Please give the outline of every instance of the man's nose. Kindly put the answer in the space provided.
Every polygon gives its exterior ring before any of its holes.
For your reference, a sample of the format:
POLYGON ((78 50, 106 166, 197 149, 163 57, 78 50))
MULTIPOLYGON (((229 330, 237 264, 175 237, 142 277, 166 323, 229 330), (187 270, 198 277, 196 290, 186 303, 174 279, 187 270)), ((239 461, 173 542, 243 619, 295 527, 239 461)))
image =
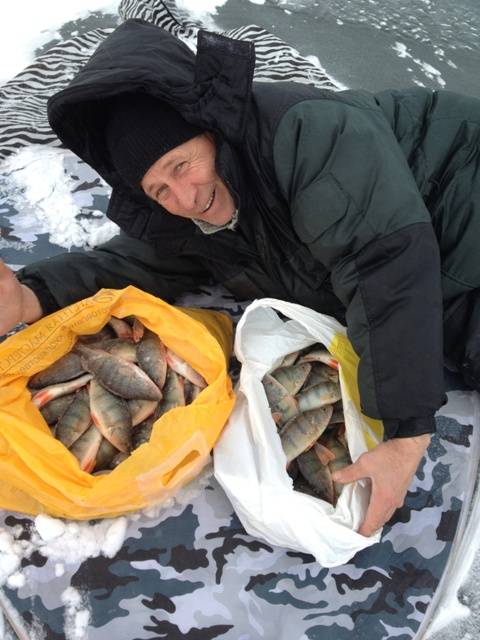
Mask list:
POLYGON ((180 209, 186 212, 195 211, 197 204, 197 190, 194 184, 187 181, 178 181, 174 187, 174 192, 180 209))

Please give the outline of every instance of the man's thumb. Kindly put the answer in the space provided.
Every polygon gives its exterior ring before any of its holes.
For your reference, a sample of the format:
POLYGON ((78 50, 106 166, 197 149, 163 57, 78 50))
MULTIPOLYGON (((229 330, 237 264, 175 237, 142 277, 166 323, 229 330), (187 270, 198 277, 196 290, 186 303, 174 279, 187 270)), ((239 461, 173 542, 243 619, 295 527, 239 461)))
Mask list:
POLYGON ((332 478, 334 482, 338 482, 343 484, 347 484, 355 481, 361 478, 363 476, 358 472, 358 468, 356 462, 350 465, 343 468, 332 473, 332 478))

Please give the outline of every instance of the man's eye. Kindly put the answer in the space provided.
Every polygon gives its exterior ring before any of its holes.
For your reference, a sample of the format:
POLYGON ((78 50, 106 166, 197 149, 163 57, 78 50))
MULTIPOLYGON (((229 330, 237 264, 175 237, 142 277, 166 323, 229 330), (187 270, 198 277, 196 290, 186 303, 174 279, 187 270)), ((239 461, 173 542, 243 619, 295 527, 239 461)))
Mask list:
POLYGON ((155 199, 159 202, 164 201, 166 198, 168 194, 168 187, 161 187, 156 193, 155 199))
POLYGON ((181 161, 183 162, 179 162, 176 166, 175 164, 175 172, 177 173, 181 173, 186 167, 187 166, 187 162, 185 161, 181 161))

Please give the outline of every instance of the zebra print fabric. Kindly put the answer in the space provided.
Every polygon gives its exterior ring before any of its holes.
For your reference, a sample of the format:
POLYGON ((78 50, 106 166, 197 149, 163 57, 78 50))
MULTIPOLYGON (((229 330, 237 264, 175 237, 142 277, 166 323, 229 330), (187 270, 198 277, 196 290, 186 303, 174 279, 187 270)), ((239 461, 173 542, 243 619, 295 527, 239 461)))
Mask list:
MULTIPOLYGON (((64 88, 90 57, 101 42, 111 33, 112 29, 96 29, 59 43, 40 56, 23 71, 0 88, 0 158, 4 158, 24 146, 32 144, 49 144, 57 146, 61 143, 50 128, 46 117, 46 104, 49 97, 64 88)), ((323 70, 300 55, 298 51, 267 31, 255 25, 249 25, 222 33, 227 36, 237 39, 254 41, 256 51, 255 79, 262 81, 293 81, 313 84, 320 87, 334 90, 338 88, 323 70)), ((119 7, 120 19, 141 18, 169 31, 195 50, 196 36, 201 24, 192 20, 173 3, 165 0, 122 0, 119 7)))

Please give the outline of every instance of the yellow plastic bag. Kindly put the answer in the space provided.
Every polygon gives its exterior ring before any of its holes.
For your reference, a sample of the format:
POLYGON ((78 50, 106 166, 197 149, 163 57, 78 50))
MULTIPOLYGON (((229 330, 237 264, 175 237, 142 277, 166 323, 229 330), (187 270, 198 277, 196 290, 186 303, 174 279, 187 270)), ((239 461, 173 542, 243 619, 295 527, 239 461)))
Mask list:
POLYGON ((233 407, 234 396, 226 368, 232 341, 232 322, 225 314, 207 310, 177 308, 131 286, 121 290, 102 290, 92 297, 81 301, 44 318, 0 344, 0 503, 0 507, 30 514, 47 513, 57 517, 85 519, 117 515, 156 504, 173 495, 176 490, 195 476, 209 460, 211 451, 233 407), (208 385, 192 404, 169 411, 156 422, 149 443, 140 446, 125 461, 109 474, 94 476, 81 471, 75 457, 55 438, 37 408, 33 405, 27 385, 30 376, 48 366, 70 350, 79 334, 92 334, 101 329, 113 314, 119 318, 134 314, 150 329, 159 335, 165 344, 183 358, 206 379, 208 385))

